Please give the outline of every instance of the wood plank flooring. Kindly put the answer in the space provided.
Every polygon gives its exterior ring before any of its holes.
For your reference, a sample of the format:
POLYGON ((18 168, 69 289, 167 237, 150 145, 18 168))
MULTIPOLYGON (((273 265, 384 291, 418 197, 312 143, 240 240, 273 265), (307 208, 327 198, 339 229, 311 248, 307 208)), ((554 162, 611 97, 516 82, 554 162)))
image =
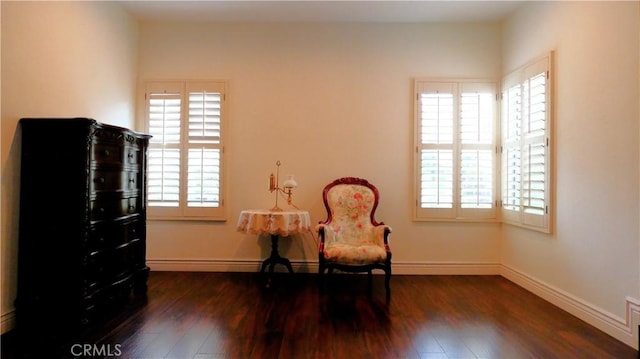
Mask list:
MULTIPOLYGON (((328 282, 324 293, 318 292, 318 276, 311 274, 277 274, 268 290, 263 287, 260 276, 251 273, 151 272, 147 300, 133 299, 124 312, 106 324, 75 339, 58 351, 52 351, 48 357, 92 357, 205 359, 210 358, 427 358, 504 358, 508 359, 529 358, 638 358, 638 352, 600 331, 499 276, 392 276, 391 297, 386 298, 382 276, 374 276, 371 292, 367 290, 367 276, 336 274, 328 282), (82 353, 78 345, 86 345, 90 352, 82 353)), ((11 332, 2 336, 2 359, 10 359, 24 357, 11 332)))

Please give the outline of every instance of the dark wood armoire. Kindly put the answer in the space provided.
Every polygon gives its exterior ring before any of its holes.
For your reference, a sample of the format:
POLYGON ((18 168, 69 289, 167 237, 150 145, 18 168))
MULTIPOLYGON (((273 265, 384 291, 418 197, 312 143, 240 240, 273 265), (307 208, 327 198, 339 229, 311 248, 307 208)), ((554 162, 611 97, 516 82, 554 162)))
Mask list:
POLYGON ((62 340, 71 334, 114 315, 129 300, 133 293, 144 296, 149 269, 146 265, 146 160, 149 136, 128 129, 100 123, 89 118, 25 118, 20 121, 21 139, 21 161, 17 295, 15 303, 17 331, 31 340, 45 339, 62 340))

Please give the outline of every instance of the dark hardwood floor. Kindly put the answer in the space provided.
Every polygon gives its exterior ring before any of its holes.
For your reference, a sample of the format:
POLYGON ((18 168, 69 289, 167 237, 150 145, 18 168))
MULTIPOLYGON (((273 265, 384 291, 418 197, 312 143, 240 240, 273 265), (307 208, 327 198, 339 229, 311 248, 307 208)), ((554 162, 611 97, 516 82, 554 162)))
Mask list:
MULTIPOLYGON (((385 297, 383 276, 374 276, 371 293, 367 289, 367 276, 335 274, 323 294, 318 292, 318 277, 311 274, 277 274, 269 289, 265 289, 256 273, 213 273, 151 272, 147 300, 133 299, 123 312, 101 327, 91 330, 63 346, 59 351, 51 350, 47 357, 193 358, 507 358, 637 358, 638 352, 600 331, 499 276, 392 276, 390 300, 385 297)), ((10 359, 23 357, 13 333, 2 335, 2 359, 10 359)))

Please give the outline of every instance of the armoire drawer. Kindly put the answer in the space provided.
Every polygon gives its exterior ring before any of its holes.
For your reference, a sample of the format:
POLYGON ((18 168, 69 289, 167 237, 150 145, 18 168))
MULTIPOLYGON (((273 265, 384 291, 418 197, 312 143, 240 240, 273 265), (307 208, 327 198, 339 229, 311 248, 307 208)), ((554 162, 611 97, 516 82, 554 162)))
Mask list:
POLYGON ((139 148, 135 146, 127 146, 124 150, 124 163, 128 165, 136 165, 140 163, 141 163, 141 153, 140 148, 139 148))
POLYGON ((94 143, 92 147, 91 157, 91 161, 95 163, 116 164, 122 164, 124 148, 116 143, 106 143, 94 143))
POLYGON ((83 265, 82 274, 84 282, 84 295, 101 288, 123 277, 131 274, 137 269, 144 267, 144 260, 138 257, 144 249, 143 242, 140 238, 113 248, 93 252, 86 255, 83 261, 83 265))
POLYGON ((128 145, 124 146, 118 143, 98 141, 95 141, 92 146, 91 159, 92 163, 97 164, 122 164, 132 166, 134 166, 140 163, 142 154, 140 148, 134 145, 128 145))
POLYGON ((90 173, 90 184, 92 192, 105 191, 130 191, 141 190, 142 185, 139 171, 130 170, 124 171, 106 169, 96 169, 90 173))
POLYGON ((85 252, 92 252, 116 247, 125 243, 141 238, 144 234, 145 224, 139 217, 133 220, 106 222, 98 222, 90 227, 85 246, 85 252))
POLYGON ((96 221, 114 219, 139 213, 143 210, 142 197, 134 196, 136 197, 127 197, 123 198, 118 196, 113 196, 111 192, 109 196, 98 196, 90 202, 90 211, 91 221, 96 221))

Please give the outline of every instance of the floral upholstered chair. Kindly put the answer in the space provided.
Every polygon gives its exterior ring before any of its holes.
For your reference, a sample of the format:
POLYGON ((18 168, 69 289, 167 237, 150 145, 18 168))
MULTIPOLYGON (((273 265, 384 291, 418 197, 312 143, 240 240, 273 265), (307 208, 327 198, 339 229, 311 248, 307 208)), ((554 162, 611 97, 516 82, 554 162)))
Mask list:
POLYGON ((316 226, 320 238, 319 249, 319 272, 321 279, 326 270, 330 275, 334 269, 349 272, 368 272, 370 286, 373 269, 382 269, 385 273, 385 288, 388 296, 390 292, 391 260, 392 255, 388 242, 388 237, 391 232, 391 228, 383 223, 375 220, 374 216, 379 200, 379 193, 377 188, 366 180, 352 177, 347 177, 334 180, 323 189, 323 200, 327 213, 327 219, 316 226))

